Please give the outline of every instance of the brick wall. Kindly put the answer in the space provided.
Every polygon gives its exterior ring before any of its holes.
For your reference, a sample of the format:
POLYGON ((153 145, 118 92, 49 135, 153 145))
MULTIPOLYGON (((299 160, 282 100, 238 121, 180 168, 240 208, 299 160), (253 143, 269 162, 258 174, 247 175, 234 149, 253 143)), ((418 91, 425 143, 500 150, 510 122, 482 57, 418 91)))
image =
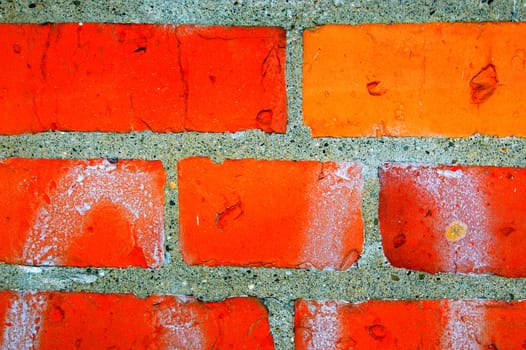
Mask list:
POLYGON ((526 84, 524 27, 522 1, 496 1, 445 3, 319 1, 315 3, 235 2, 166 3, 162 1, 97 3, 85 1, 0 3, 1 37, 0 64, 0 194, 0 349, 115 348, 410 349, 414 348, 519 349, 526 346, 524 243, 526 205, 524 90, 526 84))

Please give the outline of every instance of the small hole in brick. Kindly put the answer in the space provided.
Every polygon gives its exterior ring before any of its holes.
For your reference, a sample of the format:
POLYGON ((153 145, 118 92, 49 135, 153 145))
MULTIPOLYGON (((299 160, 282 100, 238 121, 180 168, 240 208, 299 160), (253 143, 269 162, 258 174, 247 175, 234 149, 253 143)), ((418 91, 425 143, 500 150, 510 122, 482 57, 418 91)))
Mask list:
POLYGON ((270 125, 272 121, 273 115, 273 111, 270 109, 267 109, 259 111, 256 117, 256 120, 260 123, 264 125, 270 125))
POLYGON ((21 52, 21 48, 19 44, 14 44, 12 48, 13 48, 13 52, 16 54, 20 54, 21 52))
POLYGON ((379 96, 384 95, 387 91, 387 90, 383 85, 382 86, 380 81, 373 81, 366 84, 369 95, 374 96, 379 96))
POLYGON ((108 156, 107 161, 112 164, 117 164, 119 160, 118 159, 117 157, 109 157, 108 156))
POLYGON ((497 85, 497 79, 495 65, 489 64, 484 67, 471 79, 470 83, 471 95, 471 99, 473 103, 478 104, 482 103, 488 100, 492 96, 496 89, 497 85))
POLYGON ((500 233, 507 237, 512 234, 515 230, 515 228, 511 227, 504 227, 500 229, 500 233))
POLYGON ((144 54, 146 51, 146 47, 138 47, 137 49, 132 52, 137 53, 143 52, 144 54))
POLYGON ((54 323, 61 322, 64 318, 65 314, 63 310, 63 309, 58 306, 54 306, 50 311, 48 315, 49 322, 50 321, 54 323))
POLYGON ((370 336, 374 339, 379 341, 385 338, 387 334, 386 333, 385 327, 379 324, 374 324, 368 328, 368 332, 370 336))
POLYGON ((405 244, 406 242, 406 238, 405 234, 401 233, 394 237, 393 244, 394 248, 398 248, 405 244))

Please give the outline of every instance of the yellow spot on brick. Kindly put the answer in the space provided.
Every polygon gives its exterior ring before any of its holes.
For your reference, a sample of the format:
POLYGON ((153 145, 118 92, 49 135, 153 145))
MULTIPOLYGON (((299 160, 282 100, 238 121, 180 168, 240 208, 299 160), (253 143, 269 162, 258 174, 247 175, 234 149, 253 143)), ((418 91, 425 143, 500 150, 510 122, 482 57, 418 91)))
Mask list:
POLYGON ((175 182, 176 181, 170 181, 169 185, 170 189, 175 189, 177 186, 175 182))
POLYGON ((466 224, 460 221, 454 221, 446 228, 445 235, 448 241, 455 242, 462 239, 466 236, 467 230, 468 228, 466 224))

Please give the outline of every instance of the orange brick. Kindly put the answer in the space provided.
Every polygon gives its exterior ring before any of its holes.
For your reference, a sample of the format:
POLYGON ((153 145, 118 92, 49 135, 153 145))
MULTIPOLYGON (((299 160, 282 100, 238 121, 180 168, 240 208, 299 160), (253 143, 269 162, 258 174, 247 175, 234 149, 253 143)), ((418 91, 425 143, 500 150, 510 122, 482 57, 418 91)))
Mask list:
POLYGON ((363 243, 363 224, 361 214, 362 187, 361 166, 353 163, 344 163, 305 161, 228 160, 221 164, 215 164, 207 158, 188 158, 179 162, 180 244, 184 260, 189 264, 284 267, 313 267, 319 269, 347 269, 359 258, 363 243))
POLYGON ((164 192, 165 174, 160 161, 147 161, 69 160, 29 159, 11 158, 0 162, 0 261, 14 264, 120 267, 132 266, 159 267, 163 260, 164 222, 164 192))
POLYGON ((394 266, 431 272, 491 273, 511 277, 526 277, 526 243, 521 233, 526 231, 526 169, 517 168, 462 166, 423 166, 391 163, 383 166, 380 170, 380 193, 379 218, 384 250, 387 257, 394 266))
POLYGON ((155 296, 144 299, 138 298, 132 295, 48 292, 18 292, 0 291, 0 349, 7 349, 164 349, 274 349, 273 341, 268 324, 268 312, 258 300, 253 298, 233 298, 218 302, 200 302, 191 297, 155 296))
POLYGON ((127 132, 135 130, 149 130, 163 132, 191 130, 217 132, 257 128, 267 131, 285 132, 286 126, 286 98, 284 76, 285 48, 285 34, 282 29, 266 27, 255 28, 155 25, 81 24, 1 24, 0 29, 0 114, 2 118, 0 134, 18 134, 51 130, 127 132))
POLYGON ((295 303, 295 338, 297 350, 362 349, 438 349, 482 349, 486 350, 505 349, 521 349, 526 347, 526 302, 509 302, 486 300, 459 300, 391 301, 372 301, 356 304, 334 301, 320 301, 300 300, 295 303))
POLYGON ((523 93, 526 88, 526 24, 510 23, 429 23, 425 24, 363 25, 328 25, 304 32, 304 55, 303 110, 305 123, 312 128, 313 136, 466 136, 478 133, 499 136, 526 136, 526 98, 523 93))

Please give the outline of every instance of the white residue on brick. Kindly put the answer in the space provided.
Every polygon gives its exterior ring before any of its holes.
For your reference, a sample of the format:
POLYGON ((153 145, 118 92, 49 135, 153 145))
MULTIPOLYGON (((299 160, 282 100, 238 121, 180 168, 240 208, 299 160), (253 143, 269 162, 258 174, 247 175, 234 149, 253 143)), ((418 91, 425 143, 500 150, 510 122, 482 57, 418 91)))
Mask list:
POLYGON ((492 265, 492 257, 486 253, 492 245, 492 239, 489 229, 489 221, 490 213, 485 204, 486 201, 482 192, 484 185, 481 181, 476 168, 466 168, 462 169, 412 166, 399 165, 409 170, 400 174, 402 181, 414 181, 417 187, 417 196, 421 197, 424 202, 434 202, 438 212, 432 213, 435 224, 434 231, 440 233, 440 246, 436 248, 440 253, 443 265, 455 268, 457 266, 472 266, 474 270, 492 265), (455 242, 448 242, 445 234, 448 227, 455 222, 467 226, 466 237, 455 242))
POLYGON ((159 349, 204 349, 206 344, 206 336, 201 322, 207 322, 207 316, 199 313, 193 304, 198 303, 194 298, 182 297, 175 297, 176 301, 176 306, 171 303, 162 304, 155 312, 153 316, 156 329, 160 329, 157 341, 157 345, 159 349))
POLYGON ((308 267, 312 266, 319 269, 326 269, 330 270, 340 268, 348 253, 342 244, 342 240, 348 240, 347 234, 352 225, 358 224, 355 220, 356 212, 361 210, 361 196, 363 184, 361 173, 361 167, 355 163, 339 162, 335 167, 323 166, 322 178, 313 185, 310 194, 310 201, 304 238, 304 243, 301 254, 302 266, 308 267))
POLYGON ((74 166, 61 178, 56 181, 56 188, 48 193, 50 204, 44 204, 37 210, 25 245, 23 258, 28 265, 38 261, 41 265, 53 265, 61 263, 61 258, 66 255, 70 242, 84 232, 84 221, 87 214, 101 202, 110 203, 121 208, 125 219, 130 223, 134 234, 130 239, 137 239, 136 245, 142 248, 147 263, 151 266, 160 266, 162 259, 162 248, 164 236, 163 205, 154 195, 156 191, 150 173, 128 168, 126 164, 117 166, 105 160, 95 165, 79 164, 74 166))
POLYGON ((440 169, 436 171, 439 172, 437 173, 445 177, 452 178, 457 178, 459 179, 463 177, 464 173, 464 172, 459 169, 454 171, 450 170, 444 170, 440 169))
POLYGON ((340 339, 342 332, 342 326, 338 316, 338 302, 334 301, 305 301, 312 317, 305 319, 303 326, 308 334, 308 340, 306 343, 306 350, 328 350, 337 349, 338 341, 340 339))
POLYGON ((42 319, 42 315, 47 304, 47 298, 42 294, 31 292, 19 292, 14 295, 6 312, 3 323, 5 326, 2 339, 0 339, 0 350, 31 350, 39 348, 39 342, 42 319))
POLYGON ((485 311, 483 305, 483 301, 467 300, 456 301, 449 300, 446 307, 447 312, 445 316, 447 319, 443 332, 441 340, 441 349, 448 349, 476 350, 481 349, 481 344, 479 344, 482 335, 485 330, 485 311))

